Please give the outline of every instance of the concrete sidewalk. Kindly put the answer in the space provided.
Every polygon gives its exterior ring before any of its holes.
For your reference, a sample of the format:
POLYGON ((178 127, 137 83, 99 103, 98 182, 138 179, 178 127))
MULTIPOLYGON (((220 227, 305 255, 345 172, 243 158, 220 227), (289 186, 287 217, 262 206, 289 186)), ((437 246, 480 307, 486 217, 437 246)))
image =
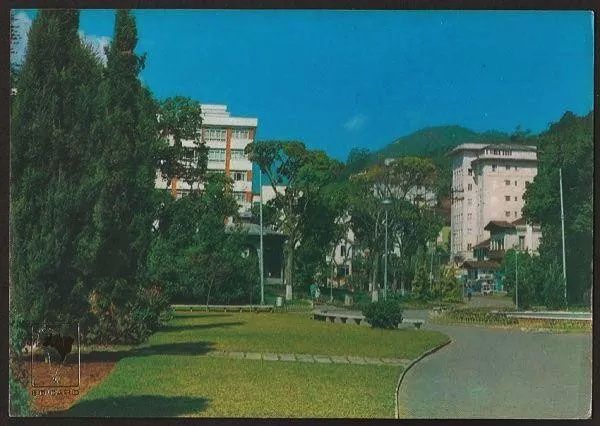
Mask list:
POLYGON ((439 331, 451 337, 452 343, 415 364, 407 373, 399 390, 398 403, 401 418, 516 418, 520 419, 533 418, 585 418, 590 415, 592 366, 592 333, 576 333, 557 334, 464 326, 443 326, 430 324, 425 328, 439 331))
POLYGON ((411 361, 410 359, 365 357, 340 355, 301 354, 285 353, 269 353, 212 351, 200 356, 255 360, 294 362, 323 363, 367 365, 376 365, 397 366, 406 367, 411 361))

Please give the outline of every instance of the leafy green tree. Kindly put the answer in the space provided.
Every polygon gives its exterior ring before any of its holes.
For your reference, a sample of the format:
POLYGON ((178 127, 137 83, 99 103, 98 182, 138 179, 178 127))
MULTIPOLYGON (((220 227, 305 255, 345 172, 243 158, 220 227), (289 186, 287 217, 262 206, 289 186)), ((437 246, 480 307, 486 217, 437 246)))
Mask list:
POLYGON ((412 281, 409 259, 416 253, 417 249, 436 237, 442 225, 441 218, 435 213, 433 200, 426 198, 432 195, 436 179, 436 168, 431 160, 413 157, 402 157, 389 164, 373 166, 364 173, 351 177, 352 187, 349 199, 351 223, 358 245, 372 261, 370 291, 377 290, 380 271, 381 258, 384 250, 385 210, 382 200, 387 199, 391 201, 388 207, 388 224, 389 252, 396 248, 400 259, 392 264, 404 270, 391 272, 400 279, 402 284, 412 281))
POLYGON ((212 175, 206 180, 204 192, 195 191, 177 200, 165 200, 148 260, 148 268, 151 279, 163 285, 171 302, 191 303, 251 303, 255 298, 258 280, 258 261, 256 255, 247 244, 246 237, 243 232, 235 227, 226 227, 226 218, 237 216, 237 204, 231 193, 232 180, 224 175, 212 175))
POLYGON ((199 102, 185 97, 177 96, 163 101, 160 106, 159 125, 161 136, 166 139, 172 141, 172 144, 165 144, 159 154, 161 158, 159 166, 163 177, 168 179, 169 186, 172 178, 180 178, 193 188, 194 183, 198 187, 205 176, 207 159, 207 150, 202 140, 201 131, 202 120, 201 115, 201 107, 199 102), (182 147, 182 140, 191 141, 193 146, 182 147))
POLYGON ((426 255, 421 246, 414 257, 415 267, 415 272, 412 283, 412 294, 416 299, 423 300, 428 298, 430 294, 429 289, 430 286, 426 255))
POLYGON ((504 278, 504 286, 506 290, 511 296, 515 304, 518 293, 518 302, 519 308, 527 308, 540 303, 541 288, 544 276, 542 271, 540 271, 540 260, 538 256, 531 256, 530 253, 517 251, 511 249, 506 251, 506 253, 501 264, 500 271, 504 278))
POLYGON ((278 213, 273 217, 275 227, 287 237, 284 246, 285 267, 284 272, 284 279, 286 286, 286 300, 292 300, 292 287, 295 282, 294 277, 297 249, 310 234, 316 235, 312 230, 308 233, 309 228, 306 223, 317 223, 309 219, 320 211, 317 207, 319 200, 324 200, 321 196, 322 188, 328 184, 335 181, 341 169, 341 164, 329 158, 324 152, 308 150, 303 143, 295 141, 263 141, 247 145, 246 151, 251 161, 256 162, 266 175, 274 190, 276 197, 268 202, 278 213), (278 183, 286 182, 285 190, 280 189, 278 183))
POLYGON ((591 112, 582 118, 568 112, 558 122, 551 125, 548 130, 539 136, 538 151, 538 172, 532 183, 528 187, 525 194, 524 216, 533 222, 541 224, 542 238, 539 251, 547 270, 552 263, 561 261, 562 253, 559 178, 559 168, 562 169, 563 183, 567 276, 567 294, 569 303, 580 303, 589 302, 592 284, 593 240, 593 174, 594 170, 593 119, 591 112))
POLYGON ((543 288, 541 293, 544 305, 549 309, 561 309, 565 307, 564 290, 564 283, 562 271, 562 265, 557 261, 553 261, 544 272, 543 276, 543 288))

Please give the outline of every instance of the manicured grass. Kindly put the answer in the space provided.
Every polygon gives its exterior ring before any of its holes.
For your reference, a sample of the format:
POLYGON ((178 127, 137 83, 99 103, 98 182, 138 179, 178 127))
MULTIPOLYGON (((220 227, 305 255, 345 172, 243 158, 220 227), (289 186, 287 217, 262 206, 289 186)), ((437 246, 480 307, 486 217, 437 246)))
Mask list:
POLYGON ((331 324, 313 320, 308 313, 211 313, 193 312, 189 313, 177 312, 174 318, 165 328, 153 335, 145 346, 161 345, 170 343, 185 344, 196 342, 206 345, 214 350, 341 355, 380 357, 415 358, 429 348, 445 341, 447 337, 435 331, 423 331, 411 329, 391 330, 380 330, 362 326, 343 324, 331 324))
POLYGON ((277 313, 191 313, 178 313, 169 324, 151 337, 147 343, 122 354, 122 358, 106 380, 81 398, 64 416, 140 416, 277 417, 394 417, 394 389, 403 368, 384 365, 327 364, 223 358, 201 356, 212 350, 322 354, 412 358, 448 338, 440 333, 416 330, 376 330, 365 327, 340 324, 327 324, 312 320, 307 314, 277 313))
POLYGON ((276 362, 199 357, 186 355, 176 356, 153 355, 145 357, 133 357, 122 360, 106 381, 83 397, 66 415, 71 416, 143 416, 274 417, 394 417, 394 394, 396 382, 401 371, 401 367, 276 362))

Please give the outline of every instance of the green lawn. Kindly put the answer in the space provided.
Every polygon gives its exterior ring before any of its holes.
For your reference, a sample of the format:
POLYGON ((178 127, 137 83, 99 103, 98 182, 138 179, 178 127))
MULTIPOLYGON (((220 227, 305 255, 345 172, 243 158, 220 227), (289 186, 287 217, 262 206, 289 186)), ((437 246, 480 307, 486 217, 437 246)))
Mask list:
POLYGON ((184 355, 180 356, 153 355, 145 357, 133 357, 122 360, 107 380, 84 396, 66 415, 71 416, 158 416, 265 417, 393 417, 395 385, 401 371, 400 367, 354 365, 291 363, 213 358, 184 355))
POLYGON ((126 352, 107 379, 84 396, 64 416, 184 416, 239 417, 394 417, 394 391, 402 367, 367 365, 350 365, 230 359, 199 356, 212 349, 239 351, 308 353, 313 354, 414 357, 433 346, 446 340, 446 336, 436 332, 405 330, 386 331, 342 324, 327 324, 312 320, 307 314, 276 313, 180 313, 162 330, 152 336, 146 344, 126 352))
POLYGON ((362 326, 342 324, 333 324, 312 320, 309 313, 233 313, 177 312, 176 316, 164 329, 153 335, 145 346, 168 344, 188 344, 196 342, 209 346, 212 350, 319 354, 330 355, 349 355, 381 357, 414 358, 429 348, 445 340, 445 336, 437 332, 410 329, 394 330, 380 330, 362 326))

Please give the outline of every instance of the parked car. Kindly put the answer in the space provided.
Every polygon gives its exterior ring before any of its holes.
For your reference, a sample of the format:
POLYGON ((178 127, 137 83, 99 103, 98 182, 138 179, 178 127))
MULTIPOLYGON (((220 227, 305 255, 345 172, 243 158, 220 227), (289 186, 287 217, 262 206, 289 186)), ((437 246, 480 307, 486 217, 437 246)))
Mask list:
POLYGON ((483 283, 481 289, 481 293, 484 295, 492 294, 493 292, 493 286, 489 283, 483 283))

